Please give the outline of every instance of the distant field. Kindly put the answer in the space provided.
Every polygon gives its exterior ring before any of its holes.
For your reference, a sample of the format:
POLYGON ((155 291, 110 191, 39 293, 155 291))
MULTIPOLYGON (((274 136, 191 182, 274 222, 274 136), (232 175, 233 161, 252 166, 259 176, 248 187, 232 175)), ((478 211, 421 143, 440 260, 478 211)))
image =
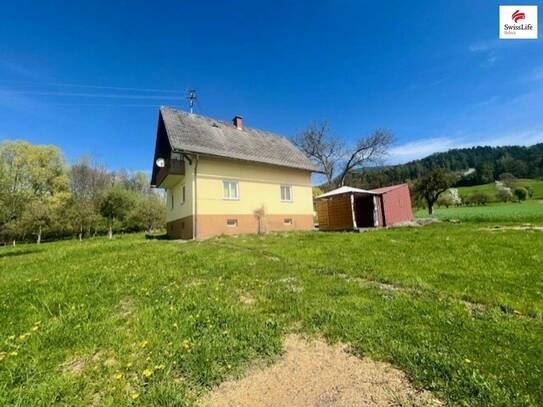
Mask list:
POLYGON ((0 248, 0 406, 66 405, 73 406, 103 405, 114 406, 149 405, 192 406, 216 384, 245 372, 258 361, 272 361, 280 354, 282 338, 293 330, 349 344, 354 354, 390 362, 405 372, 415 386, 430 390, 448 405, 475 406, 543 406, 543 349, 540 342, 543 337, 543 232, 493 228, 478 223, 442 224, 423 227, 384 229, 363 233, 332 233, 314 232, 232 237, 184 243, 145 239, 144 235, 127 235, 110 241, 104 238, 0 248))
MULTIPOLYGON (((543 222, 543 202, 539 200, 531 200, 518 203, 495 203, 482 206, 463 207, 435 208, 433 216, 443 220, 457 219, 461 221, 476 222, 530 222, 534 223, 539 222, 543 222)), ((426 209, 418 209, 415 213, 415 217, 422 218, 430 217, 426 209)))
MULTIPOLYGON (((491 183, 487 184, 465 187, 459 187, 458 189, 460 196, 468 196, 473 194, 482 192, 488 195, 491 201, 496 201, 496 190, 495 183, 491 183)), ((543 180, 525 179, 520 179, 515 182, 515 185, 526 187, 531 187, 533 191, 532 199, 543 199, 543 180)))

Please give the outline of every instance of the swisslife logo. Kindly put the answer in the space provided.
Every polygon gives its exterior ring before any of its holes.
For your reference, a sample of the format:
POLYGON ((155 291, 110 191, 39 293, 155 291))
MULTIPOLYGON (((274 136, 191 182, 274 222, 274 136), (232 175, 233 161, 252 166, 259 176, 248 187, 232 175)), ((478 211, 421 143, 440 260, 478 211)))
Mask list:
POLYGON ((499 6, 500 33, 499 36, 500 39, 538 39, 538 6, 534 5, 529 6, 499 6))

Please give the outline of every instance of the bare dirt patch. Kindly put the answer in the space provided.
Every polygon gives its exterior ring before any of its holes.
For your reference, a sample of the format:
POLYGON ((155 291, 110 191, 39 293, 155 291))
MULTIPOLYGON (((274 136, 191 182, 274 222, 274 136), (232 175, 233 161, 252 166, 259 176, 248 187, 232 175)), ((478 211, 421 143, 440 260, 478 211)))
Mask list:
POLYGON ((486 230, 492 232, 498 232, 507 230, 524 231, 530 232, 532 231, 539 232, 543 232, 543 226, 539 226, 527 224, 526 225, 514 226, 498 226, 487 228, 483 228, 483 230, 486 230))
POLYGON ((87 364, 87 359, 82 357, 77 357, 75 358, 70 360, 64 363, 60 366, 60 368, 64 374, 79 375, 83 372, 84 369, 87 364))
POLYGON ((79 356, 71 359, 65 362, 59 366, 60 370, 65 374, 77 375, 81 375, 85 368, 90 364, 98 362, 103 357, 104 353, 103 351, 99 351, 90 357, 79 356))
POLYGON ((359 358, 346 352, 345 345, 330 346, 322 340, 308 341, 298 335, 293 334, 288 336, 285 342, 285 355, 276 363, 269 367, 255 369, 242 379, 225 382, 207 395, 202 401, 203 405, 214 407, 233 406, 284 406, 295 407, 300 406, 336 407, 409 405, 424 406, 441 406, 440 402, 427 391, 418 391, 411 386, 404 373, 388 364, 374 361, 368 358, 359 358))
POLYGON ((117 307, 118 311, 118 315, 122 318, 126 318, 130 316, 134 311, 135 307, 133 300, 129 298, 127 298, 120 301, 117 307))
POLYGON ((251 305, 255 303, 256 301, 254 297, 247 293, 242 293, 239 298, 240 302, 243 304, 247 305, 251 305))

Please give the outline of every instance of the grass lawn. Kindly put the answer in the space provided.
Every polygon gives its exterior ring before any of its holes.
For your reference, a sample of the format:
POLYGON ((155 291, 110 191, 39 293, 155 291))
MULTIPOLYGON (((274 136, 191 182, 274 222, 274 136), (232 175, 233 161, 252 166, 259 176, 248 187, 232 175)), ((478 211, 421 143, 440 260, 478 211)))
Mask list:
MULTIPOLYGON (((434 212, 433 216, 443 220, 456 219, 467 222, 543 222, 543 201, 535 200, 530 200, 519 203, 501 203, 489 204, 481 206, 440 208, 434 208, 434 212)), ((429 217, 427 209, 417 209, 414 215, 419 218, 425 218, 429 217)))
POLYGON ((354 353, 390 362, 406 372, 415 386, 427 388, 447 403, 474 406, 543 405, 543 232, 513 230, 491 231, 488 224, 440 224, 424 227, 381 230, 364 233, 298 233, 210 239, 204 242, 179 243, 146 239, 141 235, 121 236, 111 241, 102 238, 0 249, 0 405, 90 405, 192 405, 215 384, 241 373, 258 360, 272 361, 281 352, 282 338, 292 330, 324 336, 330 342, 341 340, 350 344, 354 353))

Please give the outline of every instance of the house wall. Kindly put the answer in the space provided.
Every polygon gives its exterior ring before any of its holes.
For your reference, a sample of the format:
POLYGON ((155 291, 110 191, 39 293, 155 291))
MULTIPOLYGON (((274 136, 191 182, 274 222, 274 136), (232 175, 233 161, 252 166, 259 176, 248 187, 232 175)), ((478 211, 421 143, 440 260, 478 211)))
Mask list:
POLYGON ((276 166, 225 159, 205 157, 198 157, 197 177, 193 179, 195 159, 191 167, 187 164, 185 179, 167 192, 168 206, 168 235, 175 238, 192 238, 192 218, 194 205, 196 212, 196 238, 204 238, 216 235, 295 230, 307 230, 313 228, 313 204, 311 180, 311 172, 276 166), (235 200, 224 199, 223 180, 237 181, 239 186, 239 199, 235 200), (281 202, 281 185, 290 185, 292 189, 292 202, 281 202), (187 200, 184 205, 180 205, 181 183, 185 183, 187 200), (261 209, 264 215, 260 220, 254 213, 261 209), (237 226, 227 226, 228 220, 236 220, 237 226), (174 210, 171 209, 171 194, 174 194, 174 210), (194 187, 196 191, 197 201, 194 201, 194 187), (188 224, 191 228, 189 236, 188 224))
POLYGON ((194 204, 194 196, 193 192, 194 184, 194 160, 192 165, 185 159, 185 174, 181 181, 174 185, 172 188, 166 189, 166 209, 167 233, 170 238, 177 239, 191 239, 193 236, 193 221, 192 212, 194 204), (185 187, 185 202, 182 201, 182 190, 183 184, 185 187), (171 199, 173 195, 174 199, 173 208, 171 199))
POLYGON ((383 193, 383 207, 384 209, 386 226, 389 226, 399 222, 412 221, 413 217, 410 194, 407 184, 383 193))
POLYGON ((181 181, 174 185, 172 188, 166 189, 166 218, 167 222, 183 218, 192 215, 193 199, 193 181, 194 161, 192 166, 185 160, 185 174, 181 181), (185 185, 185 203, 182 202, 182 186, 185 185), (174 199, 174 204, 172 208, 171 201, 172 195, 174 199))

